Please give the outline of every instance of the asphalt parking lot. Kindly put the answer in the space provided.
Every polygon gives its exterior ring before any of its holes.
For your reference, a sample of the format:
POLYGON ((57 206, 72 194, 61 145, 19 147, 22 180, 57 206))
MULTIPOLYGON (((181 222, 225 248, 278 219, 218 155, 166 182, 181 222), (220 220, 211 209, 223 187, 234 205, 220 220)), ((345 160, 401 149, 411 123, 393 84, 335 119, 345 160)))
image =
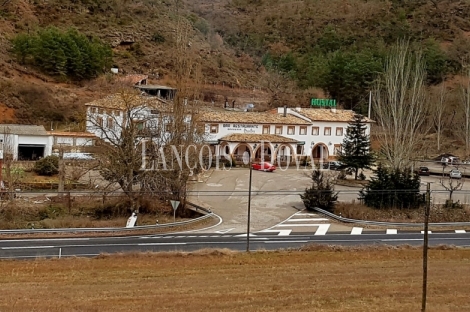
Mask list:
MULTIPOLYGON (((285 220, 294 214, 305 208, 299 194, 304 192, 305 188, 311 185, 310 170, 289 169, 284 171, 280 170, 273 172, 252 171, 251 231, 259 231, 273 226, 285 220)), ((208 171, 201 181, 192 185, 192 190, 190 194, 190 200, 198 204, 209 207, 223 218, 224 222, 218 229, 222 233, 227 230, 242 233, 246 231, 248 203, 249 169, 245 168, 233 168, 230 170, 208 171)), ((440 205, 449 197, 449 192, 442 186, 441 181, 448 186, 449 178, 433 175, 421 177, 422 184, 421 188, 424 192, 427 186, 427 182, 431 182, 432 202, 440 205)), ((452 180, 453 185, 461 183, 461 190, 455 191, 453 195, 453 200, 458 200, 462 203, 470 203, 470 182, 465 179, 459 180, 452 180)), ((339 201, 346 202, 351 202, 358 199, 358 192, 361 188, 337 185, 334 190, 339 191, 339 201)), ((367 178, 371 177, 372 171, 365 171, 367 178)))

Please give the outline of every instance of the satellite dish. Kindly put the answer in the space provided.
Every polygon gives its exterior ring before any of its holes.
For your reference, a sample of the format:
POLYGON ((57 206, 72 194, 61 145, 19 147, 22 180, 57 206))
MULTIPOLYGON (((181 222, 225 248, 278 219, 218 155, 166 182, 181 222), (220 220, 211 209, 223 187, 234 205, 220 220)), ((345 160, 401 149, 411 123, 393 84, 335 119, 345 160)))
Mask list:
POLYGON ((254 104, 253 103, 249 103, 248 105, 247 103, 247 109, 253 109, 254 108, 254 104))

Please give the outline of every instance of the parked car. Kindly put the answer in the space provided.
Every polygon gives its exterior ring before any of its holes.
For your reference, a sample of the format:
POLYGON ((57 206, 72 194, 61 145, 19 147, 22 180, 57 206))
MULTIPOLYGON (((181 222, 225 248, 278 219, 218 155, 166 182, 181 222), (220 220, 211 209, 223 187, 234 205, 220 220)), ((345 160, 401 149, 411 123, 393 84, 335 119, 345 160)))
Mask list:
POLYGON ((453 179, 460 179, 462 178, 462 174, 460 170, 456 169, 452 169, 449 174, 449 177, 453 179))
POLYGON ((430 171, 428 167, 419 167, 418 171, 418 175, 423 176, 428 176, 430 175, 430 171))
POLYGON ((330 162, 327 162, 323 164, 323 169, 336 170, 340 170, 345 168, 345 165, 342 163, 338 161, 334 161, 330 162))
POLYGON ((276 166, 275 166, 268 162, 262 162, 258 163, 253 163, 252 165, 252 169, 255 170, 266 171, 273 172, 275 169, 276 171, 276 166))

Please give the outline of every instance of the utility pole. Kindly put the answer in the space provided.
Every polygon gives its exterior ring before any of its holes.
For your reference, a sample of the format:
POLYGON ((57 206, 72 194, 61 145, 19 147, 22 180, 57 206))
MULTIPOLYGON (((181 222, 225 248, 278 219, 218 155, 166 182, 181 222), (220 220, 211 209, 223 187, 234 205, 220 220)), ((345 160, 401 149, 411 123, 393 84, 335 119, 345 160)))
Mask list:
POLYGON ((62 145, 60 143, 59 148, 59 163, 58 161, 59 169, 59 182, 58 187, 59 197, 62 197, 64 190, 65 171, 64 160, 63 162, 64 153, 64 149, 62 145))
POLYGON ((371 90, 369 94, 369 98, 368 113, 368 117, 370 120, 371 116, 371 112, 372 98, 372 92, 371 90))
POLYGON ((251 206, 251 198, 252 178, 252 167, 251 154, 248 156, 250 157, 248 162, 249 166, 249 180, 248 199, 248 208, 247 227, 247 244, 246 251, 249 252, 250 250, 250 226, 251 206))
POLYGON ((428 246, 428 228, 429 222, 431 193, 430 190, 430 182, 427 183, 426 198, 425 212, 424 229, 423 254, 423 274, 422 297, 422 305, 421 312, 425 312, 426 310, 427 285, 427 278, 428 246))

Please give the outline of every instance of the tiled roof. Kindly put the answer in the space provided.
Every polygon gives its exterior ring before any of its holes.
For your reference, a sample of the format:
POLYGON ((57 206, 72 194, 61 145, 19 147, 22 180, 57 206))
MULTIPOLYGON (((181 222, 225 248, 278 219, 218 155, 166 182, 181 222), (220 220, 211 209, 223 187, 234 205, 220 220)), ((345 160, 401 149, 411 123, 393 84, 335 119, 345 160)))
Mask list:
POLYGON ((44 127, 45 126, 31 125, 9 124, 0 124, 0 134, 5 134, 21 135, 42 136, 46 136, 48 135, 44 127))
MULTIPOLYGON (((314 121, 327 121, 336 122, 334 121, 348 122, 353 121, 355 112, 351 110, 346 110, 336 109, 336 111, 332 111, 331 109, 305 108, 301 108, 300 111, 293 109, 292 110, 296 111, 300 114, 314 121)), ((374 122, 366 117, 364 122, 374 122)))
POLYGON ((131 93, 117 93, 108 96, 104 98, 90 102, 84 105, 89 106, 104 108, 116 109, 125 110, 130 108, 134 108, 144 106, 151 108, 155 108, 161 111, 171 111, 172 104, 166 101, 156 97, 150 96, 144 96, 138 95, 131 93))
POLYGON ((56 136, 60 136, 77 137, 90 137, 92 138, 97 137, 93 134, 88 132, 71 132, 53 131, 48 131, 47 133, 50 135, 56 136))
POLYGON ((263 142, 280 143, 296 143, 299 141, 289 138, 278 135, 270 134, 230 134, 220 139, 221 141, 234 142, 249 142, 251 143, 265 141, 263 142))
POLYGON ((225 111, 204 111, 199 113, 199 121, 205 122, 224 123, 237 123, 260 124, 276 124, 299 125, 309 125, 309 122, 295 116, 289 114, 285 117, 281 114, 275 114, 267 112, 247 112, 225 111))
POLYGON ((148 79, 148 75, 138 74, 130 74, 119 78, 118 80, 124 83, 127 83, 131 85, 135 85, 141 81, 147 79, 148 79))

